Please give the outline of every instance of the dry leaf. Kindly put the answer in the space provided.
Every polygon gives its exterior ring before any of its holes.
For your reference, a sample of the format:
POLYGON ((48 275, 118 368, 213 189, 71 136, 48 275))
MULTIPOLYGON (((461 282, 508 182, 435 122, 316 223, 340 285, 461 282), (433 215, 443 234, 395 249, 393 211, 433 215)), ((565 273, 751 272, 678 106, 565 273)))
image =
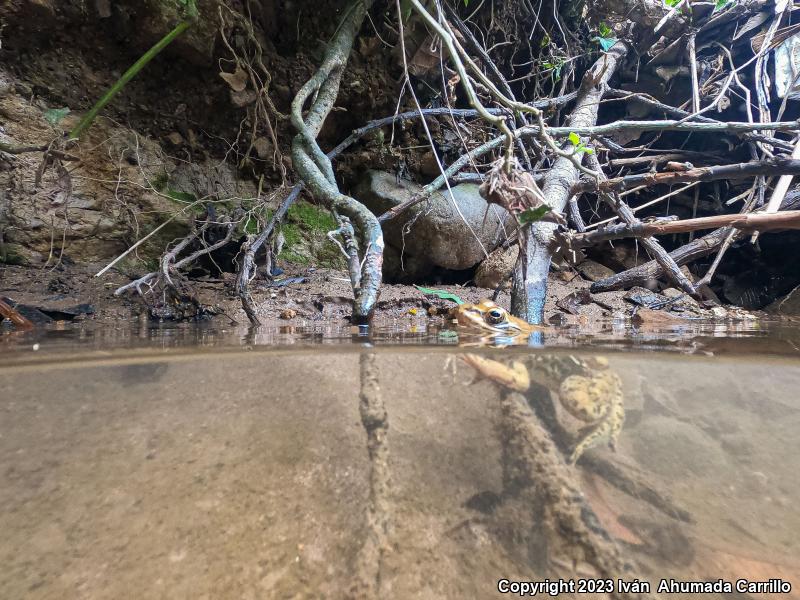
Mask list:
POLYGON ((222 79, 227 83, 234 92, 243 92, 247 86, 248 79, 248 75, 238 64, 234 73, 229 73, 222 71, 219 74, 222 79))

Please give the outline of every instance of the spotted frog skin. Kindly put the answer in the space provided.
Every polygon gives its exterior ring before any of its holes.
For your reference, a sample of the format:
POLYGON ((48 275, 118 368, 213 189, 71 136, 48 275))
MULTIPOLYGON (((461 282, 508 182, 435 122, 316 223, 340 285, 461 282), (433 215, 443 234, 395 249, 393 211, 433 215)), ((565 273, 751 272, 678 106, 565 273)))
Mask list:
POLYGON ((528 367, 532 380, 543 385, 556 394, 562 407, 573 417, 589 425, 581 431, 581 436, 568 459, 572 465, 577 461, 586 449, 607 440, 610 448, 615 451, 617 441, 624 424, 625 414, 622 384, 618 375, 609 368, 608 361, 602 357, 582 359, 572 355, 533 355, 528 360, 528 367))
MULTIPOLYGON (((572 465, 578 460, 585 450, 605 440, 614 449, 624 423, 625 415, 621 380, 618 375, 609 369, 608 361, 602 357, 583 359, 570 355, 554 355, 538 354, 528 357, 524 362, 516 361, 506 364, 473 354, 468 354, 463 358, 481 377, 490 379, 507 388, 522 392, 528 389, 531 381, 542 384, 556 394, 562 407, 575 418, 588 424, 581 432, 580 438, 571 453, 569 461, 572 465)), ((541 329, 513 316, 490 300, 485 300, 478 304, 462 304, 451 311, 451 315, 459 325, 486 332, 490 335, 501 335, 507 337, 527 336, 532 332, 541 329)))

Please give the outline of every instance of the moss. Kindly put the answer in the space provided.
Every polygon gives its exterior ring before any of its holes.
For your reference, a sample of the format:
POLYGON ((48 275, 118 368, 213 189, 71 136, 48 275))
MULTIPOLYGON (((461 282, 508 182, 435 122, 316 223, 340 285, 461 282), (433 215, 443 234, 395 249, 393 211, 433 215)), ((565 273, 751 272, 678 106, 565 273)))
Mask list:
POLYGON ((336 228, 336 222, 328 210, 304 201, 298 201, 289 208, 286 221, 282 228, 285 244, 280 256, 283 260, 302 265, 315 264, 328 267, 341 268, 345 265, 339 249, 327 239, 327 232, 336 228))
POLYGON ((162 192, 166 189, 169 182, 169 175, 166 170, 162 170, 155 175, 149 182, 152 187, 159 192, 162 192))
POLYGON ((304 201, 299 201, 290 206, 287 216, 287 221, 301 224, 306 231, 319 231, 326 233, 336 228, 336 223, 332 215, 328 210, 304 201))
POLYGON ((7 245, 0 245, 0 263, 10 265, 24 265, 26 262, 23 256, 19 254, 12 248, 7 245))

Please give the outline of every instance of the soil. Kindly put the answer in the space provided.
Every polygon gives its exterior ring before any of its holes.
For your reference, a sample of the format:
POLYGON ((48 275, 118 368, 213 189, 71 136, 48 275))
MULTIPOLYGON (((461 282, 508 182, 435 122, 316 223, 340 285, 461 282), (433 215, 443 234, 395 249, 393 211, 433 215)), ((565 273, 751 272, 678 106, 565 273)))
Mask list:
MULTIPOLYGON (((23 304, 62 308, 88 303, 94 305, 95 315, 84 317, 99 323, 144 318, 147 310, 136 294, 114 295, 115 290, 139 276, 139 272, 127 273, 112 269, 99 278, 94 276, 105 264, 65 264, 45 269, 16 266, 0 266, 0 294, 23 304)), ((352 309, 352 293, 347 271, 299 266, 279 261, 285 272, 275 279, 303 278, 286 286, 271 285, 263 280, 253 281, 251 288, 259 317, 265 326, 293 324, 298 325, 326 322, 333 326, 347 326, 352 309)), ((625 299, 627 292, 610 292, 588 295, 586 291, 591 283, 574 272, 551 272, 545 322, 561 326, 575 325, 589 332, 597 323, 625 320, 631 317, 636 305, 625 299), (585 304, 573 303, 567 305, 578 314, 572 314, 557 306, 578 295, 589 301, 585 304)), ((413 285, 383 284, 375 312, 374 322, 379 325, 390 325, 411 328, 429 323, 433 315, 437 320, 454 306, 453 302, 424 294, 413 285)), ((236 322, 246 325, 247 319, 239 300, 233 296, 234 274, 225 273, 219 278, 207 277, 190 281, 190 287, 203 306, 209 307, 219 323, 236 322)), ((641 315, 656 313, 657 317, 640 323, 662 327, 666 325, 679 326, 695 319, 727 321, 758 318, 761 313, 750 313, 731 307, 712 310, 695 308, 695 312, 670 312, 667 305, 666 310, 650 311, 641 309, 641 315)), ((492 296, 493 290, 467 285, 432 285, 428 286, 457 295, 465 302, 475 303, 492 296)), ((500 293, 496 303, 508 309, 511 297, 507 290, 500 293)))

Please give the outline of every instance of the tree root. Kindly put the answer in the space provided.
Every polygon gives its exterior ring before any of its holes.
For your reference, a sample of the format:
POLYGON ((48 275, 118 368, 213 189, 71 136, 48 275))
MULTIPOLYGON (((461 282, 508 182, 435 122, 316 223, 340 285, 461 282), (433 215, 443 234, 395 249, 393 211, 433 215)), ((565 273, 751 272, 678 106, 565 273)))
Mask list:
POLYGON ((391 526, 389 498, 390 494, 389 456, 387 443, 388 427, 388 416, 381 393, 375 353, 362 353, 359 360, 361 385, 359 406, 361 421, 367 436, 367 448, 370 462, 369 495, 367 510, 367 530, 366 537, 358 558, 356 589, 351 590, 353 597, 381 597, 382 568, 385 555, 391 547, 389 539, 391 526))
POLYGON ((330 160, 318 146, 316 139, 323 122, 329 113, 337 97, 341 79, 355 37, 364 19, 372 0, 355 0, 347 9, 334 38, 328 45, 325 59, 316 73, 304 84, 292 102, 292 124, 298 132, 292 143, 292 153, 293 163, 306 188, 336 214, 348 217, 358 233, 359 249, 363 256, 358 273, 351 273, 354 295, 353 322, 366 323, 371 319, 380 286, 384 244, 382 231, 376 217, 358 201, 340 192, 337 185, 330 160), (315 95, 307 114, 303 117, 303 107, 311 96, 315 95))

